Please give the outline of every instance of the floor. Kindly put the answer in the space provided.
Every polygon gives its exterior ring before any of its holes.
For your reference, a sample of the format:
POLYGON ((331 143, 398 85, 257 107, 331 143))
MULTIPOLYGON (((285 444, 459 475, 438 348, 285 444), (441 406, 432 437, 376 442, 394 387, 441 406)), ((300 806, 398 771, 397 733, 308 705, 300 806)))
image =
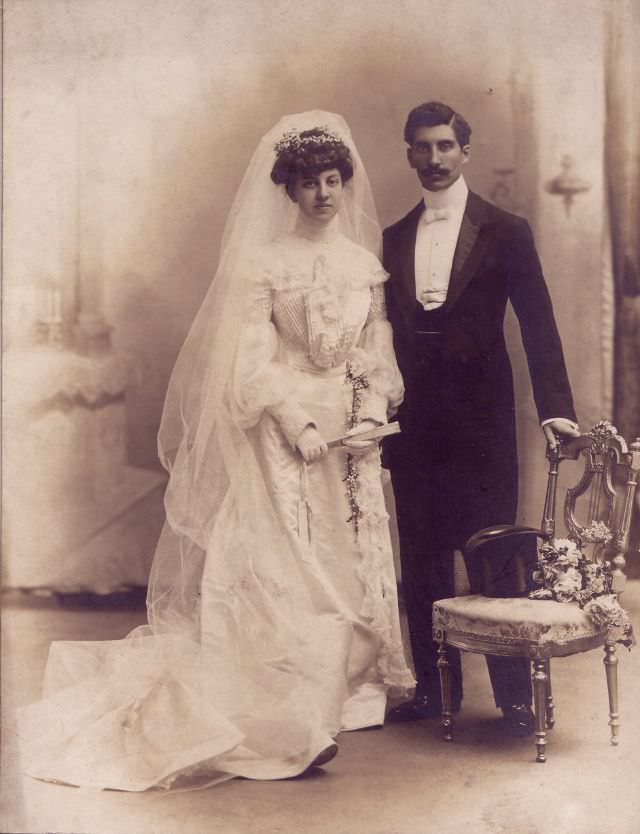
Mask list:
MULTIPOLYGON (((306 776, 279 782, 230 781, 203 791, 168 794, 104 792, 41 783, 20 777, 19 758, 8 733, 4 734, 2 834, 250 834, 466 834, 640 834, 640 646, 630 652, 620 649, 621 709, 621 745, 616 748, 608 743, 606 684, 599 651, 553 662, 557 724, 550 737, 547 764, 535 764, 532 741, 504 738, 497 724, 482 657, 465 655, 466 700, 456 722, 456 740, 450 746, 441 741, 436 721, 344 734, 339 739, 340 753, 332 762, 306 776)), ((37 699, 48 643, 53 639, 102 639, 122 636, 143 619, 143 612, 56 608, 46 601, 27 604, 13 600, 3 606, 3 710, 37 699)), ((630 582, 622 600, 640 624, 640 580, 630 582)))

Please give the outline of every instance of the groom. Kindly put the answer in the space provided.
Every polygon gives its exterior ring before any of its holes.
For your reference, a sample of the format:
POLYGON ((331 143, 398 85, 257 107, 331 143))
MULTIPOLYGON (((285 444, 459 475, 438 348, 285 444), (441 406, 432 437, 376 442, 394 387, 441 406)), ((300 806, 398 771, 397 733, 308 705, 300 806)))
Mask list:
MULTIPOLYGON (((499 209, 468 190, 462 172, 469 159, 471 128, 462 116, 443 103, 430 101, 411 110, 404 131, 409 165, 416 171, 424 198, 405 217, 384 231, 384 263, 391 276, 387 284, 387 302, 398 362, 405 381, 406 395, 398 415, 403 433, 385 443, 385 465, 390 467, 397 509, 403 589, 417 681, 415 698, 391 711, 387 720, 403 721, 438 716, 441 708, 435 644, 432 639, 431 605, 435 600, 454 595, 453 553, 475 532, 490 525, 515 523, 517 503, 517 461, 513 380, 503 334, 503 321, 508 300, 516 312, 527 357, 538 414, 547 440, 555 446, 555 434, 577 435, 576 416, 551 303, 528 223, 523 219, 499 209)), ((486 656, 496 704, 502 710, 505 729, 514 736, 533 733, 529 661, 521 659, 486 656)), ((492 544, 495 579, 493 596, 518 596, 516 573, 510 565, 514 540, 492 544)), ((459 651, 451 649, 454 710, 459 709, 462 693, 459 651)), ((481 560, 471 558, 466 562, 472 592, 483 592, 481 560)), ((535 555, 535 542, 526 541, 524 557, 531 561, 535 555)))

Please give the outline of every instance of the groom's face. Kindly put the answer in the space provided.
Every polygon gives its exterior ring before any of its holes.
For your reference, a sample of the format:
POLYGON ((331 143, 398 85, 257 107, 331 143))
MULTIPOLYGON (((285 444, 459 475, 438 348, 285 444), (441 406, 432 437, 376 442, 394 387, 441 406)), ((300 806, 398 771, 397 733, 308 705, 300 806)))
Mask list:
POLYGON ((416 170, 419 180, 424 188, 431 191, 441 191, 451 186, 459 177, 462 171, 462 166, 468 162, 470 151, 470 145, 461 147, 455 135, 453 128, 449 125, 438 125, 434 126, 423 126, 416 129, 412 144, 407 151, 409 164, 416 170))

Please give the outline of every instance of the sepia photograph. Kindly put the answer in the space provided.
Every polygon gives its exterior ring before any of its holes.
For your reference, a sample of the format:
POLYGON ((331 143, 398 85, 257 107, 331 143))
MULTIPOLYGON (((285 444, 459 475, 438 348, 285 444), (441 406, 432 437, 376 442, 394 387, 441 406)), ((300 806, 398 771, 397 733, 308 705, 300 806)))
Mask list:
POLYGON ((227 0, 2 0, 2 512, 0 833, 4 834, 640 834, 640 213, 640 0, 227 0))

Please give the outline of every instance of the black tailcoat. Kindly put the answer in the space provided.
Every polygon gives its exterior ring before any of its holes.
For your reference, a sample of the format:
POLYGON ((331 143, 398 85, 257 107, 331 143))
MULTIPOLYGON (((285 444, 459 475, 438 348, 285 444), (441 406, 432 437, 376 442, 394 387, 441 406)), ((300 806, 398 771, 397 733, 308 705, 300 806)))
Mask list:
MULTIPOLYGON (((387 307, 399 366, 405 380, 406 398, 397 415, 403 432, 385 442, 384 459, 392 474, 398 514, 404 591, 418 684, 422 692, 437 700, 437 677, 431 631, 431 604, 435 599, 453 595, 452 550, 461 548, 470 534, 488 525, 515 522, 517 505, 517 461, 513 377, 504 337, 504 315, 509 300, 518 318, 540 421, 558 416, 576 420, 560 341, 549 295, 527 221, 497 208, 470 191, 455 252, 446 301, 442 307, 426 314, 415 298, 415 248, 417 227, 424 205, 421 201, 408 215, 384 231, 383 261, 391 276, 386 286, 387 307)), ((528 669, 515 660, 492 658, 490 669, 498 706, 529 699, 528 669)), ((509 570, 494 592, 509 596, 517 592, 509 570)), ((479 591, 481 578, 476 564, 467 564, 473 591, 479 591)))

